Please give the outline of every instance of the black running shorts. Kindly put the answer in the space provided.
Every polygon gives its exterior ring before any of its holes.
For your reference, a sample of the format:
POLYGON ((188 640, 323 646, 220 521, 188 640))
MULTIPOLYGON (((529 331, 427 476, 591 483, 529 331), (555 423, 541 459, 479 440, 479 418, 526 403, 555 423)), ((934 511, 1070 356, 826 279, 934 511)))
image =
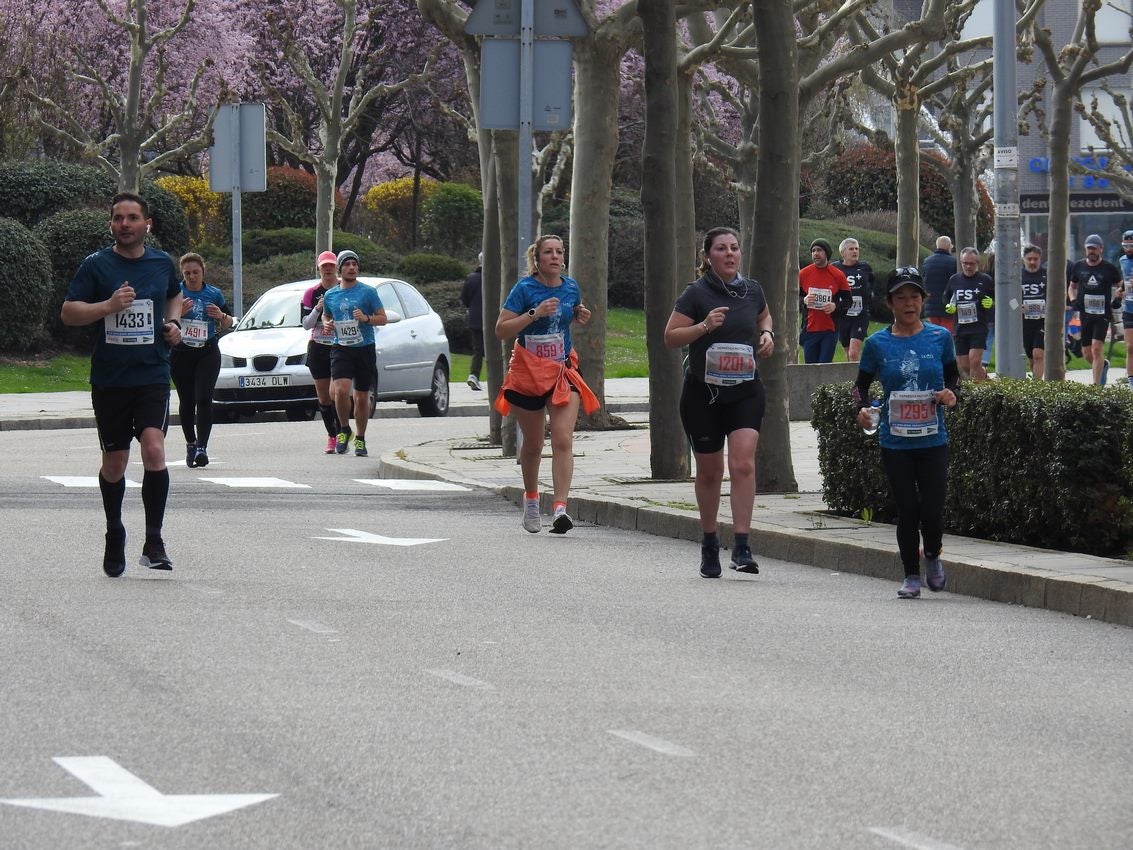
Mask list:
POLYGON ((307 351, 307 365, 312 377, 317 380, 331 378, 331 354, 334 346, 311 341, 309 341, 307 351))
POLYGON ((376 375, 376 350, 373 344, 360 346, 333 346, 331 354, 331 376, 333 380, 352 379, 354 392, 368 392, 373 388, 376 375))
POLYGON ((145 428, 156 428, 167 434, 170 391, 168 384, 157 384, 132 387, 116 387, 92 386, 91 396, 101 450, 107 452, 130 450, 132 439, 139 438, 145 428))
POLYGON ((682 424, 694 451, 703 454, 714 453, 722 450, 727 436, 733 431, 745 428, 760 430, 765 409, 765 393, 762 383, 757 377, 753 382, 753 392, 730 401, 721 400, 719 391, 690 374, 686 374, 680 402, 680 412, 682 424))

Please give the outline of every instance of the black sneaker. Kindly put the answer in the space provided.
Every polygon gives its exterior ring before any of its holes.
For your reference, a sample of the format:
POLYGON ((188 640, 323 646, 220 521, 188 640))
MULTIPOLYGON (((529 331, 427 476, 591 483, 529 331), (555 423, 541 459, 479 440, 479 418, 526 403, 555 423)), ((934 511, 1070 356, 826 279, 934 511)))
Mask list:
POLYGON ((186 466, 189 468, 194 468, 195 463, 197 448, 195 443, 186 443, 186 466))
POLYGON ((730 563, 730 568, 740 573, 758 574, 759 568, 757 563, 752 556, 750 546, 742 545, 738 545, 733 548, 730 563))
POLYGON ((126 532, 124 528, 116 531, 108 531, 105 536, 105 544, 103 566, 104 572, 110 577, 116 578, 122 575, 126 566, 125 546, 126 542, 126 532))
POLYGON ((163 541, 159 538, 146 539, 139 562, 140 566, 161 570, 173 570, 173 563, 166 553, 163 541))
POLYGON ((700 576, 707 578, 716 578, 720 577, 722 571, 719 556, 719 546, 702 546, 702 559, 700 569, 700 576))
POLYGON ((206 446, 202 445, 196 447, 194 466, 198 468, 207 466, 209 462, 206 446))

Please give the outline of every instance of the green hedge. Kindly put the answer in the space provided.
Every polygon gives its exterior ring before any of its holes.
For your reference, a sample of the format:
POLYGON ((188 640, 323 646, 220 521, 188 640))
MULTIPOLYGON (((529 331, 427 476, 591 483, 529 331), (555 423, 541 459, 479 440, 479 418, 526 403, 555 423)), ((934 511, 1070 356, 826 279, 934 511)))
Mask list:
POLYGON ((52 293, 50 258, 45 248, 25 226, 14 219, 0 218, 0 300, 6 307, 0 311, 0 351, 15 352, 34 350, 42 341, 52 293))
POLYGON ((459 298, 464 280, 458 281, 440 281, 418 286, 421 292, 441 318, 449 341, 450 350, 454 353, 471 354, 466 319, 466 310, 459 298))
POLYGON ((44 219, 36 225, 32 232, 50 254, 52 290, 46 322, 46 330, 56 341, 68 345, 75 345, 86 340, 87 329, 67 327, 62 324, 59 313, 72 279, 79 266, 87 256, 114 243, 107 224, 107 213, 94 209, 77 209, 60 211, 44 219))
POLYGON ((396 272, 410 282, 419 285, 448 280, 463 279, 470 272, 465 264, 451 257, 439 254, 418 253, 405 255, 397 265, 396 272))
POLYGON ((480 190, 466 184, 451 182, 441 182, 436 187, 422 203, 421 233, 426 242, 435 249, 451 255, 461 256, 474 255, 478 252, 483 230, 483 204, 480 190))
MULTIPOLYGON (((965 386, 961 405, 945 414, 951 445, 945 523, 950 533, 1044 548, 1126 558, 1133 549, 1133 428, 1133 395, 1121 387, 1103 388, 1066 382, 1000 381, 965 386)), ((855 423, 850 383, 822 385, 812 394, 813 426, 817 430, 824 499, 836 513, 858 516, 867 508, 878 521, 893 522, 895 509, 881 465, 877 438, 866 437, 855 423)))
MULTIPOLYGON (((281 228, 266 230, 255 229, 243 231, 241 243, 244 264, 254 264, 266 261, 272 257, 307 252, 310 256, 309 273, 307 277, 315 277, 316 237, 314 228, 281 228)), ((333 237, 336 251, 353 250, 360 256, 362 275, 390 275, 397 265, 397 255, 363 236, 345 232, 336 232, 333 237)), ((202 245, 200 251, 208 261, 232 265, 231 246, 202 245)))

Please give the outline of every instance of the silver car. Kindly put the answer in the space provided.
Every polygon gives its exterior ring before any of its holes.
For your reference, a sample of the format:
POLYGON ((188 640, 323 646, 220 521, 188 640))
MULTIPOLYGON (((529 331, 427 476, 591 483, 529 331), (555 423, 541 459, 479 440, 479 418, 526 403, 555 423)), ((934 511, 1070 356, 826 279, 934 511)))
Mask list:
MULTIPOLYGON (((309 332, 300 325, 302 293, 319 282, 315 279, 277 285, 260 296, 231 332, 220 338, 221 368, 214 395, 214 411, 220 419, 263 411, 283 410, 292 421, 314 417, 318 404, 313 380, 305 363, 309 332)), ((390 323, 375 329, 377 368, 377 384, 371 395, 371 413, 377 401, 402 400, 416 404, 422 416, 445 416, 449 408, 450 349, 441 319, 415 287, 399 279, 359 277, 359 281, 376 287, 390 323)))

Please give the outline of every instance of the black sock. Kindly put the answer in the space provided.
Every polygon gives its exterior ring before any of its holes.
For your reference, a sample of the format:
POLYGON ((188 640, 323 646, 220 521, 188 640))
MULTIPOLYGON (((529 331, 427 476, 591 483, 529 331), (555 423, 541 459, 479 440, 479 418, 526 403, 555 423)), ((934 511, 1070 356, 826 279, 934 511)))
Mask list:
POLYGON ((750 548, 749 543, 749 533, 734 533, 734 547, 736 548, 745 547, 750 548))
POLYGON ((167 468, 157 471, 146 470, 143 475, 142 490, 142 499, 144 508, 146 532, 147 539, 160 539, 169 488, 169 474, 167 468))
POLYGON ((718 534, 714 532, 712 533, 704 532, 702 539, 702 547, 708 547, 719 548, 719 541, 718 534))
POLYGON ((122 518, 122 507, 126 486, 124 477, 116 482, 110 482, 105 479, 100 472, 98 478, 106 520, 107 532, 114 532, 123 529, 122 518))
POLYGON ((336 436, 339 430, 339 426, 336 411, 333 404, 319 406, 320 413, 326 429, 329 436, 336 436))

